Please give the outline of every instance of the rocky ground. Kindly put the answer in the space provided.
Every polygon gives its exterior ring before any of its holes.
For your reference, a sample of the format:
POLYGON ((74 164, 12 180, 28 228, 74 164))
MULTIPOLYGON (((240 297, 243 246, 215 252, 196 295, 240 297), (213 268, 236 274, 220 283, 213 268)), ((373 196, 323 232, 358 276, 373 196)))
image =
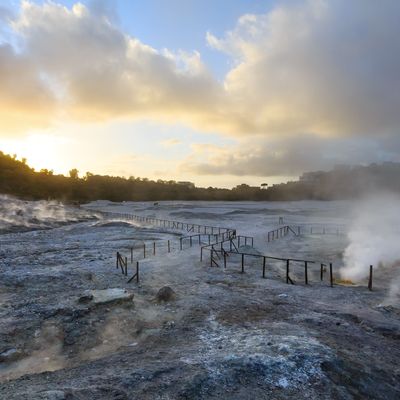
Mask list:
MULTIPOLYGON (((267 263, 267 279, 261 279, 261 261, 247 261, 244 275, 240 273, 239 260, 229 259, 227 268, 210 268, 208 260, 200 263, 198 246, 179 251, 178 238, 182 232, 135 226, 119 221, 88 220, 42 230, 9 233, 0 235, 0 399, 306 399, 398 399, 400 395, 400 308, 386 302, 388 283, 385 273, 377 272, 373 291, 368 291, 365 284, 347 286, 336 284, 332 289, 326 281, 320 282, 317 267, 310 267, 310 285, 304 286, 302 270, 293 268, 294 285, 285 284, 283 266, 278 263, 267 263), (140 262, 140 283, 129 282, 115 266, 115 254, 118 250, 130 258, 129 247, 135 246, 134 260, 141 258, 143 241, 157 244, 157 254, 140 262), (165 240, 171 240, 172 251, 168 255, 165 240), (160 295, 159 290, 168 285, 174 292, 164 289, 160 295)), ((345 237, 306 236, 288 237, 269 245, 258 237, 253 251, 311 256, 337 261, 344 246, 345 237)), ((246 235, 252 232, 247 218, 241 227, 246 235)), ((128 278, 134 271, 134 265, 129 264, 128 278)), ((273 220, 267 216, 266 226, 273 226, 273 220)), ((225 217, 224 225, 236 222, 225 217)), ((195 217, 179 215, 175 219, 195 217)), ((327 222, 332 223, 328 212, 327 222)))

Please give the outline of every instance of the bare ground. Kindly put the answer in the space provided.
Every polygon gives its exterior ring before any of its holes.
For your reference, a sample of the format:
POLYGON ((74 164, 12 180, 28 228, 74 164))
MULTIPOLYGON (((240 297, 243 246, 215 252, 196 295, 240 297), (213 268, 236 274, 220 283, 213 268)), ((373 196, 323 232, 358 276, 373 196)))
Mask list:
MULTIPOLYGON (((275 264, 267 265, 268 278, 262 280, 260 264, 248 261, 243 275, 237 261, 230 259, 227 268, 210 268, 208 262, 199 263, 199 247, 178 251, 176 233, 153 229, 137 228, 124 224, 102 224, 91 221, 40 231, 0 235, 0 316, 0 397, 6 399, 304 399, 398 399, 400 395, 400 337, 399 308, 383 304, 387 293, 387 282, 378 276, 372 293, 364 286, 330 286, 325 282, 319 282, 317 271, 311 274, 311 285, 305 286, 298 271, 293 272, 297 285, 285 285, 281 266, 275 264), (161 253, 141 263, 141 284, 129 283, 115 268, 115 252, 131 244, 133 238, 137 244, 146 239, 153 241, 169 239, 175 243, 172 254, 161 253), (100 305, 78 302, 86 289, 125 288, 135 294, 133 300, 100 305), (159 304, 155 299, 158 290, 167 284, 176 292, 176 300, 159 304)), ((288 252, 304 250, 304 243, 288 240, 288 252)), ((320 253, 339 252, 320 244, 320 253)))

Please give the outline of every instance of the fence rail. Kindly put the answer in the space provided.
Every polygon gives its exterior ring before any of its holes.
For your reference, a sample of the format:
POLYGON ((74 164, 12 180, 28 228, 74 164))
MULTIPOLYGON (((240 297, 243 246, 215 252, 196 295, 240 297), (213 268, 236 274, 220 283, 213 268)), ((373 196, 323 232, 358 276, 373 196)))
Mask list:
POLYGON ((344 228, 342 228, 342 230, 338 227, 334 228, 336 227, 315 226, 299 226, 298 235, 304 234, 325 235, 334 235, 338 236, 344 234, 344 228))
POLYGON ((220 234, 224 232, 235 231, 234 229, 230 228, 206 225, 197 224, 178 221, 163 219, 156 218, 147 216, 142 216, 134 214, 128 213, 121 213, 104 211, 100 211, 96 210, 94 212, 103 216, 107 218, 114 218, 125 219, 125 220, 151 224, 160 227, 168 229, 185 230, 188 232, 208 234, 220 234))
POLYGON ((291 232, 295 236, 299 236, 304 234, 325 235, 337 235, 335 236, 344 235, 343 230, 340 230, 337 226, 336 228, 321 226, 292 226, 286 225, 267 232, 267 243, 286 236, 291 232))
MULTIPOLYGON (((220 246, 220 250, 223 251, 224 247, 224 243, 230 242, 229 243, 229 245, 230 251, 234 251, 237 253, 239 252, 240 244, 241 241, 245 243, 245 245, 247 245, 247 241, 251 242, 251 247, 253 247, 254 238, 249 236, 236 235, 228 238, 224 240, 219 241, 215 243, 209 244, 201 247, 200 257, 200 261, 202 261, 203 257, 203 251, 204 249, 209 250, 214 250, 214 246, 220 246), (237 245, 235 244, 235 240, 237 240, 237 245)), ((210 262, 213 263, 213 261, 210 262)))
MULTIPOLYGON (((304 282, 307 286, 309 283, 309 278, 308 269, 310 264, 316 264, 317 262, 313 260, 270 256, 262 254, 257 254, 240 251, 240 245, 239 245, 241 236, 236 236, 236 237, 223 241, 209 245, 201 246, 200 261, 203 261, 203 251, 206 250, 210 251, 210 267, 219 267, 219 261, 223 258, 224 268, 227 268, 227 257, 233 254, 241 256, 241 273, 244 273, 245 267, 245 257, 261 258, 263 260, 262 269, 262 277, 266 279, 266 261, 269 260, 280 261, 285 262, 286 268, 286 283, 294 284, 295 283, 290 276, 290 267, 291 263, 302 263, 304 266, 304 282), (224 245, 228 243, 229 241, 229 249, 225 249, 224 245), (238 246, 235 245, 235 240, 238 240, 238 246)), ((330 280, 330 286, 333 287, 333 264, 329 262, 330 280)), ((320 263, 320 280, 323 281, 324 268, 326 267, 326 263, 320 263)), ((246 237, 246 238, 251 240, 253 246, 253 237, 246 237)), ((370 275, 372 276, 372 271, 370 275)))
MULTIPOLYGON (((206 250, 210 251, 210 266, 214 267, 218 267, 220 266, 216 258, 219 260, 223 259, 225 269, 227 266, 227 258, 231 255, 239 255, 241 258, 241 273, 244 273, 245 269, 245 258, 252 257, 262 259, 262 278, 266 278, 266 264, 267 260, 281 261, 285 263, 286 269, 286 283, 295 284, 294 280, 290 277, 290 266, 294 263, 302 263, 304 267, 304 282, 307 286, 309 283, 309 265, 318 263, 313 260, 308 260, 292 258, 277 257, 260 254, 242 252, 238 249, 232 250, 224 249, 223 244, 217 243, 218 246, 212 245, 210 247, 204 246, 201 250, 206 250)), ((333 264, 329 262, 329 276, 330 286, 333 287, 334 280, 333 273, 333 264)), ((327 264, 321 263, 320 266, 320 280, 323 281, 324 270, 327 264)), ((201 252, 201 260, 204 258, 201 252)))
MULTIPOLYGON (((179 251, 184 250, 184 244, 188 243, 191 248, 195 242, 199 245, 205 242, 208 244, 201 246, 200 261, 203 261, 203 250, 210 251, 210 267, 220 267, 220 263, 223 261, 224 268, 227 268, 227 259, 233 255, 240 256, 241 262, 241 273, 245 273, 245 259, 250 257, 262 259, 262 278, 266 279, 267 265, 267 260, 280 261, 285 263, 286 271, 286 283, 295 285, 295 282, 290 275, 291 267, 294 263, 299 263, 303 264, 304 272, 304 281, 305 285, 309 285, 309 268, 310 264, 319 264, 320 272, 320 281, 324 281, 324 273, 328 271, 326 269, 329 265, 329 283, 332 288, 334 284, 333 264, 295 258, 279 257, 251 253, 240 250, 241 243, 247 246, 248 242, 253 248, 254 238, 249 236, 237 235, 235 229, 187 223, 183 222, 159 219, 151 217, 147 217, 126 213, 115 213, 113 212, 95 211, 105 217, 118 218, 153 224, 164 228, 185 230, 188 232, 193 232, 197 230, 196 234, 179 237, 179 251), (229 242, 229 249, 224 248, 229 242)), ((267 238, 268 242, 292 233, 296 236, 301 235, 303 227, 293 227, 285 225, 267 233, 267 238)), ((134 273, 127 282, 129 283, 134 280, 139 283, 140 264, 138 260, 134 261, 133 250, 138 249, 143 250, 143 260, 148 252, 148 248, 144 242, 143 245, 135 248, 134 246, 129 247, 130 253, 130 259, 134 273)), ((123 276, 128 276, 128 258, 117 251, 116 264, 116 268, 121 269, 123 276)), ((369 270, 368 289, 372 291, 373 266, 371 265, 369 270)), ((152 241, 152 254, 156 256, 156 241, 152 241)), ((167 252, 171 253, 171 241, 167 240, 167 252)), ((311 226, 310 233, 318 233, 311 226)), ((329 232, 323 227, 322 235, 329 232)), ((339 234, 338 228, 335 233, 339 234)))
POLYGON ((300 227, 293 227, 286 225, 273 230, 268 232, 267 235, 267 242, 268 242, 287 236, 290 232, 294 234, 296 236, 300 235, 300 227))
MULTIPOLYGON (((174 242, 170 240, 154 241, 147 243, 145 241, 141 244, 137 246, 130 246, 126 248, 130 253, 130 263, 134 266, 136 262, 136 273, 127 281, 130 282, 136 278, 136 281, 139 282, 139 261, 142 261, 152 255, 155 256, 160 253, 160 249, 165 248, 167 254, 172 252, 170 251, 174 249, 180 251, 185 250, 184 245, 187 242, 191 248, 195 244, 202 245, 200 244, 209 243, 206 245, 211 245, 218 243, 222 240, 228 240, 236 237, 236 230, 229 230, 220 233, 210 234, 197 234, 179 237, 179 241, 174 242), (139 250, 141 254, 139 260, 137 255, 134 257, 134 250, 139 250), (177 243, 177 247, 173 245, 177 243)), ((123 275, 127 276, 128 272, 128 257, 123 256, 121 252, 116 252, 116 263, 117 269, 121 268, 123 275)), ((251 239, 247 237, 246 242, 247 244, 247 239, 251 239)))

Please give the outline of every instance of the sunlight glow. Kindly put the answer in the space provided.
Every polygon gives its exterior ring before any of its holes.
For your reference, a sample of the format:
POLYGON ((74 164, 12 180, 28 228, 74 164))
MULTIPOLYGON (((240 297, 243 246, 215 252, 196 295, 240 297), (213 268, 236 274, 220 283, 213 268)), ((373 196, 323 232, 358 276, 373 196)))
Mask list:
POLYGON ((15 154, 19 160, 26 157, 28 165, 32 167, 37 171, 43 168, 52 169, 56 173, 65 173, 66 166, 62 148, 69 141, 67 138, 45 134, 32 134, 25 138, 15 139, 0 139, 0 147, 3 152, 7 154, 13 155, 15 154))

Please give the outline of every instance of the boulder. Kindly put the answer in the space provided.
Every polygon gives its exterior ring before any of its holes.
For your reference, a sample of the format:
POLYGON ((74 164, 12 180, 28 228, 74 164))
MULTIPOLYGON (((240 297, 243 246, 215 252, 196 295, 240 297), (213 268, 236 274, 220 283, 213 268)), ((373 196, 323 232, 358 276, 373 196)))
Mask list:
POLYGON ((176 295, 172 288, 168 286, 163 286, 158 292, 156 296, 157 303, 158 302, 168 302, 176 299, 176 295))
POLYGON ((110 289, 94 290, 86 290, 83 294, 79 299, 79 303, 89 303, 93 305, 98 305, 111 304, 127 302, 132 301, 134 294, 126 289, 120 288, 108 288, 110 289))

